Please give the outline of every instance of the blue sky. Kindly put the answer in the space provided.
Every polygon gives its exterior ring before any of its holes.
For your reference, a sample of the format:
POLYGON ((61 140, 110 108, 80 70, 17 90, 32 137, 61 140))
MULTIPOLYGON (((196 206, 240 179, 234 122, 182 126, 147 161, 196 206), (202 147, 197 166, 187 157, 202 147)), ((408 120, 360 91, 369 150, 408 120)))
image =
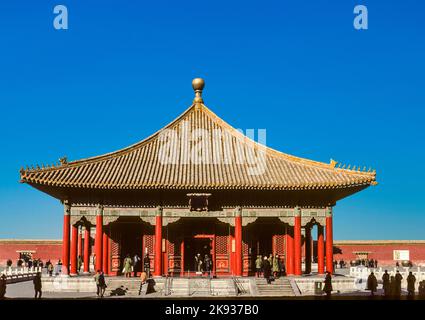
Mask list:
POLYGON ((171 121, 190 105, 193 98, 191 79, 198 76, 206 79, 204 103, 233 127, 267 129, 267 145, 284 152, 325 162, 332 158, 344 163, 376 168, 379 184, 338 203, 335 209, 334 239, 424 239, 425 212, 424 208, 425 154, 424 146, 425 86, 425 5, 423 1, 323 1, 182 1, 117 1, 113 3, 100 1, 0 1, 0 8, 0 178, 0 238, 61 238, 63 210, 60 202, 18 181, 20 166, 54 162, 64 155, 73 160, 113 151, 139 141, 171 121), (358 4, 366 5, 369 12, 369 30, 353 29, 353 7, 358 4), (65 4, 69 11, 69 30, 53 29, 53 6, 65 4))

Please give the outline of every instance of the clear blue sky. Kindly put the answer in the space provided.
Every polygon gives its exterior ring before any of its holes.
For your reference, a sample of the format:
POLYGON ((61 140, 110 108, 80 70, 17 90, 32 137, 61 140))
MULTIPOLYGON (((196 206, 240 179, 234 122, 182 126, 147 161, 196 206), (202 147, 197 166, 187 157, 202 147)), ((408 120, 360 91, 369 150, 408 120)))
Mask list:
POLYGON ((137 142, 171 121, 190 105, 193 98, 191 79, 199 76, 206 79, 205 104, 235 128, 267 128, 267 145, 284 152, 325 162, 332 158, 345 163, 376 168, 379 185, 339 202, 335 209, 334 235, 336 239, 424 239, 425 212, 424 207, 425 156, 423 127, 425 115, 425 3, 421 1, 322 1, 198 1, 118 1, 114 4, 102 1, 0 1, 0 160, 0 238, 61 238, 63 211, 60 202, 18 181, 20 166, 54 162, 65 155, 71 160, 102 154, 137 142), (353 29, 353 9, 356 4, 367 5, 369 12, 369 29, 360 31, 353 29), (69 9, 69 30, 53 29, 53 6, 64 3, 69 9))

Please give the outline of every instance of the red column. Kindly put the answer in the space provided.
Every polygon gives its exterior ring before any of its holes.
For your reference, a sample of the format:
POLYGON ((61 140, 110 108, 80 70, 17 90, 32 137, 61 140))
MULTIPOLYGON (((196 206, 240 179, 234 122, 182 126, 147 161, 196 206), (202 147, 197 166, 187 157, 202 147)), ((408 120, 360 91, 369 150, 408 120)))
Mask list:
POLYGON ((102 255, 102 266, 104 274, 108 274, 108 236, 106 232, 104 230, 103 232, 103 236, 102 255))
POLYGON ((79 226, 78 233, 78 256, 82 257, 83 253, 82 252, 82 227, 80 228, 79 226))
POLYGON ((301 265, 301 259, 302 254, 301 247, 301 218, 300 211, 294 218, 294 274, 296 275, 300 275, 302 274, 301 265))
POLYGON ((326 271, 328 271, 333 274, 333 244, 332 223, 332 213, 331 208, 327 208, 326 223, 326 271))
POLYGON ((317 234, 317 246, 318 266, 318 273, 320 274, 324 274, 324 233, 323 226, 319 225, 317 227, 318 236, 317 234))
POLYGON ((306 226, 305 231, 305 273, 307 274, 311 273, 311 254, 312 256, 311 247, 312 249, 311 242, 311 228, 308 226, 306 226))
POLYGON ((184 276, 184 239, 182 239, 181 244, 180 250, 181 254, 181 276, 184 276))
POLYGON ((103 230, 102 232, 103 226, 103 208, 99 206, 96 218, 96 225, 95 246, 95 272, 97 272, 97 270, 102 270, 102 246, 103 230))
MULTIPOLYGON (((109 275, 113 275, 112 268, 112 247, 111 234, 111 230, 109 230, 108 241, 108 249, 107 247, 108 252, 107 257, 108 257, 107 264, 108 273, 109 275)), ((143 261, 139 262, 142 263, 142 262, 143 261)), ((143 258, 142 256, 141 258, 143 258)))
POLYGON ((69 204, 65 204, 64 213, 63 234, 62 256, 62 261, 63 265, 62 268, 62 274, 69 274, 69 264, 70 242, 70 212, 71 208, 69 204))
POLYGON ((156 276, 161 276, 162 265, 161 261, 162 255, 162 216, 160 210, 156 217, 155 232, 155 248, 154 267, 154 271, 153 275, 156 276))
POLYGON ((294 273, 294 246, 293 231, 291 226, 287 226, 286 231, 286 271, 287 275, 293 275, 294 273))
POLYGON ((235 275, 238 276, 242 276, 242 224, 242 218, 240 214, 237 214, 235 218, 235 275))
POLYGON ((72 231, 71 246, 71 262, 70 275, 77 275, 77 264, 78 236, 78 227, 74 225, 71 226, 72 231))
POLYGON ((84 259, 83 257, 84 265, 84 273, 89 273, 90 271, 90 229, 89 227, 85 227, 84 236, 84 259))

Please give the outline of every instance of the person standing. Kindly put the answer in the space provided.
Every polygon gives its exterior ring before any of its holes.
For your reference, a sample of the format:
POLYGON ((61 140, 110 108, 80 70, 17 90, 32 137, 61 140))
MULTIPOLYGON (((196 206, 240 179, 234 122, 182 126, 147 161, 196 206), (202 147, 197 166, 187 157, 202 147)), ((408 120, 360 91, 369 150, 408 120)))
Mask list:
POLYGON ((268 260, 267 256, 265 256, 264 259, 262 266, 263 271, 263 275, 269 285, 271 282, 271 265, 269 261, 268 260))
POLYGON ((54 268, 52 263, 49 263, 47 267, 47 270, 50 277, 52 277, 53 272, 54 268))
POLYGON ((416 278, 413 274, 411 270, 407 278, 407 286, 408 296, 409 298, 413 298, 415 294, 415 286, 416 278))
POLYGON ((132 266, 132 261, 129 254, 127 254, 126 258, 125 258, 123 263, 124 265, 123 274, 124 272, 125 277, 129 277, 131 276, 132 266))
POLYGON ((80 273, 83 261, 81 255, 78 255, 78 261, 77 259, 78 263, 77 262, 78 269, 78 273, 80 273))
POLYGON ((390 295, 391 297, 395 297, 396 295, 396 283, 395 276, 390 276, 390 295))
POLYGON ((371 292, 371 296, 374 296, 374 294, 377 290, 377 286, 378 286, 377 280, 373 272, 372 271, 367 280, 367 290, 370 290, 371 292))
POLYGON ((387 270, 386 269, 382 277, 383 284, 384 296, 387 297, 390 295, 390 277, 387 270))
POLYGON ((62 269, 62 265, 63 265, 61 260, 59 259, 57 263, 57 275, 61 273, 62 269))
POLYGON ((274 278, 278 278, 276 277, 278 276, 280 272, 279 263, 279 256, 276 254, 273 260, 272 267, 273 274, 274 278))
POLYGON ((262 262, 260 254, 259 256, 258 254, 255 262, 256 270, 256 276, 257 278, 260 277, 261 271, 261 266, 262 262))
POLYGON ((97 296, 101 295, 99 296, 102 298, 103 298, 105 290, 106 290, 106 284, 103 272, 101 270, 97 270, 97 272, 94 278, 97 288, 97 296))
POLYGON ((329 271, 327 271, 326 274, 324 282, 324 286, 323 290, 326 294, 327 298, 329 298, 331 297, 331 293, 333 289, 332 286, 332 279, 331 275, 329 271))
POLYGON ((423 280, 419 282, 418 291, 419 298, 424 299, 425 299, 425 280, 423 280))
POLYGON ((6 292, 7 282, 7 278, 5 274, 2 274, 0 278, 0 299, 4 299, 6 292))
POLYGON ((211 275, 211 271, 212 263, 210 258, 208 254, 205 254, 204 260, 205 270, 207 273, 208 277, 212 276, 211 275))
POLYGON ((150 277, 150 260, 149 255, 147 252, 143 260, 144 270, 146 273, 147 278, 149 279, 150 277))
POLYGON ((195 257, 195 269, 196 273, 201 273, 202 276, 202 265, 203 263, 200 253, 197 253, 195 257))
POLYGON ((41 272, 37 272, 36 276, 34 277, 33 282, 35 294, 35 299, 41 299, 42 293, 42 285, 41 276, 41 272))
POLYGON ((137 276, 137 272, 139 272, 140 260, 141 260, 139 256, 136 254, 138 253, 136 253, 133 258, 133 276, 135 277, 137 276))
POLYGON ((395 294, 397 297, 401 297, 401 283, 403 278, 401 274, 400 274, 398 270, 396 271, 395 280, 395 294))

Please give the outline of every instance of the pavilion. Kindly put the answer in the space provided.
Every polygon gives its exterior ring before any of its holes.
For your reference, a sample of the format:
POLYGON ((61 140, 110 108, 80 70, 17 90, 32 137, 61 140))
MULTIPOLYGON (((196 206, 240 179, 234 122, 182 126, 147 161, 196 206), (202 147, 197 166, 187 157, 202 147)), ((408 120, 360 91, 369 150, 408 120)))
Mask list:
POLYGON ((121 275, 123 260, 127 254, 143 257, 148 253, 151 260, 151 271, 156 276, 168 275, 181 276, 194 271, 194 256, 198 253, 211 255, 213 263, 213 274, 220 276, 247 276, 253 274, 257 255, 278 255, 288 275, 299 275, 311 272, 313 253, 312 227, 317 226, 317 247, 315 255, 319 274, 333 270, 333 209, 337 201, 376 184, 376 172, 342 166, 337 162, 324 163, 305 159, 279 152, 251 140, 222 120, 204 105, 202 94, 204 80, 197 78, 192 83, 195 94, 193 104, 170 124, 142 141, 121 150, 90 158, 73 161, 61 158, 59 164, 20 170, 21 181, 60 200, 64 205, 62 265, 66 274, 77 275, 77 254, 83 254, 84 272, 89 272, 90 256, 95 255, 95 269, 110 275, 121 275))

